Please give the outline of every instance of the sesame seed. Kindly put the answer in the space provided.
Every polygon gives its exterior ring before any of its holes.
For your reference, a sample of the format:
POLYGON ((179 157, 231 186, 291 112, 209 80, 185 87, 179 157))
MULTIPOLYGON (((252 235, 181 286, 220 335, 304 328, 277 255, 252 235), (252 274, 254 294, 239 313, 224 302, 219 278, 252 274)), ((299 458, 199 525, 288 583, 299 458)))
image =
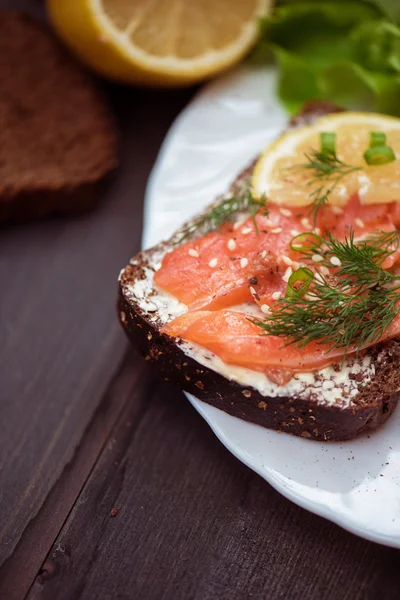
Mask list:
POLYGON ((254 287, 250 286, 249 288, 250 292, 253 295, 251 296, 256 296, 257 294, 256 289, 255 291, 254 287))
POLYGON ((269 305, 265 304, 262 304, 260 308, 261 308, 261 310, 264 314, 268 314, 270 310, 270 309, 269 305))
POLYGON ((266 258, 267 255, 267 251, 265 250, 263 250, 261 254, 261 256, 263 259, 266 258))
POLYGON ((241 258, 240 262, 240 266, 241 268, 245 268, 248 264, 248 259, 244 257, 242 258, 241 258))
POLYGON ((328 268, 322 265, 319 268, 321 273, 326 276, 330 274, 330 272, 328 268))
POLYGON ((343 214, 343 208, 339 206, 332 206, 332 210, 334 214, 339 215, 343 214))
POLYGON ((339 258, 335 256, 332 256, 330 259, 331 264, 335 266, 341 266, 341 262, 339 258))
POLYGON ((243 221, 238 221, 236 222, 235 222, 233 226, 234 230, 236 230, 242 225, 243 221))
POLYGON ((300 268, 300 263, 296 261, 293 261, 292 263, 292 267, 295 271, 296 270, 300 268))
POLYGON ((355 221, 355 223, 358 227, 363 228, 365 227, 365 225, 363 221, 359 218, 356 218, 355 221))
POLYGON ((310 222, 308 218, 307 217, 303 217, 300 222, 302 226, 306 228, 310 228, 310 222))
POLYGON ((266 226, 270 227, 274 227, 275 225, 275 224, 269 217, 265 222, 266 226))
POLYGON ((210 260, 208 264, 210 266, 208 267, 214 268, 216 267, 218 263, 218 259, 216 258, 214 258, 210 260))
POLYGON ((283 255, 281 258, 283 263, 288 266, 292 266, 293 262, 291 258, 287 256, 283 255))
POLYGON ((287 283, 289 279, 293 272, 292 268, 290 266, 286 269, 285 273, 282 278, 284 282, 285 281, 287 283))
POLYGON ((251 233, 252 229, 251 227, 246 227, 241 230, 241 232, 243 235, 247 235, 247 234, 251 233))
POLYGON ((275 292, 272 295, 273 300, 278 300, 281 296, 281 292, 279 291, 275 292))
POLYGON ((322 233, 320 228, 318 227, 316 227, 315 230, 314 229, 316 235, 320 236, 321 234, 322 233))
POLYGON ((292 211, 288 209, 284 208, 282 208, 281 207, 280 212, 283 216, 289 217, 292 216, 292 211))
POLYGON ((199 255, 198 251, 195 251, 197 250, 191 248, 191 249, 188 250, 188 254, 193 257, 199 257, 199 255))
POLYGON ((318 254, 313 254, 312 256, 312 260, 315 262, 320 262, 324 260, 322 256, 318 254))
POLYGON ((322 275, 318 272, 316 272, 315 275, 315 280, 316 280, 320 283, 324 283, 324 279, 322 275))
POLYGON ((293 229, 290 231, 291 235, 295 237, 295 236, 299 235, 299 231, 298 231, 294 229, 293 229))
POLYGON ((234 239, 232 238, 228 240, 227 246, 230 251, 234 251, 236 248, 236 243, 234 239))
POLYGON ((270 232, 274 234, 278 234, 282 232, 282 227, 276 227, 278 228, 271 229, 271 231, 270 232))

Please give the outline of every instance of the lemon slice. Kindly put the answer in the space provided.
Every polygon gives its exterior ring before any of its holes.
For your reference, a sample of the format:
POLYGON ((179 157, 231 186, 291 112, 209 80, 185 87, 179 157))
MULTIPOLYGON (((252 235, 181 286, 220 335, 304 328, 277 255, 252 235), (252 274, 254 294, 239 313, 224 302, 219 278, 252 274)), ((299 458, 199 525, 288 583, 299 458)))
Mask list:
POLYGON ((48 8, 51 21, 62 38, 85 63, 100 73, 110 78, 130 83, 145 83, 155 85, 187 85, 208 77, 234 64, 246 54, 258 37, 258 17, 265 15, 272 4, 272 0, 48 0, 48 8))
MULTIPOLYGON (((336 136, 336 153, 338 158, 348 165, 362 168, 346 175, 334 186, 328 197, 328 203, 335 205, 344 205, 353 194, 358 193, 362 204, 373 204, 400 201, 400 119, 379 114, 369 113, 343 112, 319 118, 313 125, 293 129, 284 134, 264 151, 256 165, 252 181, 254 195, 259 198, 264 194, 269 200, 277 204, 291 206, 308 206, 312 200, 312 192, 321 185, 322 181, 314 178, 312 170, 302 168, 310 152, 320 150, 320 132, 334 132, 336 136), (379 165, 368 165, 362 156, 369 146, 370 132, 385 132, 387 145, 392 148, 396 156, 396 160, 387 164, 379 165)), ((324 183, 324 191, 332 186, 333 180, 324 183)))

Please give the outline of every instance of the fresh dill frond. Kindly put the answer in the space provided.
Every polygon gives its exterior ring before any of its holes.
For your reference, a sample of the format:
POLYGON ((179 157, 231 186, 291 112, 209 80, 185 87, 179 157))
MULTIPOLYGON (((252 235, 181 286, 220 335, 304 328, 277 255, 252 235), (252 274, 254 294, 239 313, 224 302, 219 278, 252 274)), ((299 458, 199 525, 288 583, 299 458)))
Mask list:
MULTIPOLYGON (((352 230, 349 236, 343 243, 330 235, 318 251, 323 260, 317 264, 332 268, 335 264, 338 268, 333 276, 315 275, 305 295, 293 294, 281 299, 276 303, 265 321, 252 320, 269 335, 285 338, 287 344, 295 344, 302 348, 312 341, 325 345, 328 351, 335 349, 344 349, 344 357, 348 351, 357 351, 378 341, 400 312, 399 277, 381 267, 385 260, 399 248, 398 232, 379 232, 356 244, 352 230)), ((306 261, 311 258, 311 251, 305 250, 303 254, 306 261)))
POLYGON ((319 254, 323 260, 317 264, 331 269, 334 265, 331 260, 334 256, 334 261, 339 262, 335 276, 340 279, 344 286, 354 286, 354 284, 368 285, 372 283, 388 284, 396 278, 393 274, 382 268, 383 262, 399 248, 399 236, 396 230, 387 232, 379 231, 371 234, 363 240, 354 241, 354 232, 351 228, 348 238, 341 242, 329 233, 327 239, 321 241, 321 245, 319 249, 304 247, 298 250, 305 260, 312 260, 312 255, 319 254))
POLYGON ((325 281, 323 283, 315 282, 306 297, 286 298, 279 300, 276 310, 271 311, 271 315, 267 321, 253 321, 270 335, 286 338, 287 344, 295 344, 302 348, 312 341, 327 346, 327 353, 336 348, 344 349, 344 356, 350 350, 359 350, 366 346, 377 342, 399 313, 399 308, 397 304, 400 296, 397 292, 381 286, 371 287, 364 294, 344 292, 342 287, 336 288, 325 281))
POLYGON ((310 202, 310 209, 309 214, 313 216, 314 226, 315 227, 319 210, 326 205, 331 194, 335 188, 344 177, 363 168, 361 167, 348 164, 340 160, 334 152, 313 150, 305 154, 306 162, 295 165, 295 168, 305 170, 310 176, 307 185, 314 188, 309 194, 310 202))
POLYGON ((239 213, 249 213, 253 223, 256 233, 259 233, 256 216, 260 212, 263 216, 268 216, 268 208, 265 196, 258 199, 254 198, 252 194, 250 185, 247 183, 239 191, 224 198, 218 203, 212 206, 209 211, 203 214, 193 221, 181 231, 175 243, 179 244, 191 238, 194 234, 198 233, 205 234, 211 231, 217 230, 223 223, 232 221, 235 215, 239 213))

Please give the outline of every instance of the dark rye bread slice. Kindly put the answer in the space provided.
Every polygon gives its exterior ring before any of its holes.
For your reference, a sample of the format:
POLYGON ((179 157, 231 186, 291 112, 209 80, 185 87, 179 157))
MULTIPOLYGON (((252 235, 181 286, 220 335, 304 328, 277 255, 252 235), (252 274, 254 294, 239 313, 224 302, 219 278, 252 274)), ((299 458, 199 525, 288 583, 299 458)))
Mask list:
MULTIPOLYGON (((285 387, 274 386, 264 377, 252 372, 230 369, 206 350, 178 339, 160 333, 161 326, 178 314, 182 307, 178 302, 155 288, 152 279, 164 256, 172 247, 175 236, 170 240, 138 254, 120 274, 118 304, 119 317, 126 334, 165 380, 177 382, 180 387, 206 402, 234 416, 269 428, 320 441, 351 439, 366 430, 375 428, 386 421, 397 405, 400 387, 400 340, 393 340, 378 345, 354 360, 312 373, 297 375, 285 387)), ((309 122, 315 117, 337 109, 326 103, 312 103, 290 123, 292 127, 309 122)), ((242 172, 232 185, 231 190, 237 188, 252 171, 251 166, 242 172)))
POLYGON ((113 117, 100 89, 91 78, 68 53, 44 24, 25 14, 0 10, 0 221, 19 221, 54 213, 79 213, 92 208, 99 199, 100 185, 105 176, 117 166, 117 135, 113 117))

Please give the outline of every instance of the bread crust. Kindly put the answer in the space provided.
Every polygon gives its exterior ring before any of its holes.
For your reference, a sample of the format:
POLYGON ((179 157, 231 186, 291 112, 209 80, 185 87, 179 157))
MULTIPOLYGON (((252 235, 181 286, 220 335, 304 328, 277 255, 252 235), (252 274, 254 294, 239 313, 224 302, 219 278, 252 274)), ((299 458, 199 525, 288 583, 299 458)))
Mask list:
MULTIPOLYGON (((200 363, 189 353, 183 341, 161 333, 162 320, 154 310, 150 311, 131 293, 135 282, 148 280, 149 272, 156 270, 155 264, 171 247, 179 232, 169 241, 162 243, 148 250, 140 252, 120 274, 117 307, 122 326, 130 341, 137 346, 145 358, 165 380, 175 382, 184 390, 231 415, 268 428, 319 441, 348 440, 365 431, 378 427, 389 418, 396 406, 400 396, 400 340, 395 339, 378 345, 367 351, 374 373, 368 384, 364 385, 362 372, 348 375, 357 384, 357 392, 346 406, 336 403, 324 403, 315 392, 307 389, 292 395, 265 396, 255 387, 242 385, 236 381, 229 379, 207 365, 204 360, 200 363)), ((309 122, 316 116, 339 109, 328 104, 312 103, 291 124, 295 126, 309 122)), ((252 170, 252 165, 241 173, 232 185, 233 190, 252 170)), ((147 293, 150 300, 158 292, 151 288, 147 293)), ((334 365, 334 369, 339 372, 341 365, 334 365)))

